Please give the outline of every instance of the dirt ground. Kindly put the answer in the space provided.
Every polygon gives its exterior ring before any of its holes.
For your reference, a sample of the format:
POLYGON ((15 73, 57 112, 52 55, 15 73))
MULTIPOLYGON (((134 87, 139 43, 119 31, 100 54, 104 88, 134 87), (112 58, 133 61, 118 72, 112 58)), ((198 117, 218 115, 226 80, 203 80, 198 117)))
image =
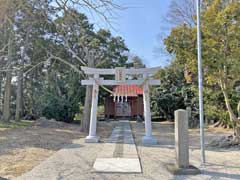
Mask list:
MULTIPOLYGON (((0 177, 11 179, 20 175, 30 170, 57 151, 67 145, 72 144, 75 140, 84 138, 86 134, 80 133, 80 129, 79 125, 68 124, 64 124, 56 127, 29 126, 31 127, 8 129, 0 128, 0 177)), ((163 123, 153 122, 153 135, 159 140, 158 145, 149 147, 142 146, 141 142, 141 138, 144 134, 144 124, 132 122, 131 124, 133 133, 137 146, 138 153, 141 161, 143 172, 142 174, 134 175, 109 175, 111 174, 105 175, 105 179, 124 179, 128 178, 139 179, 173 179, 164 169, 165 163, 174 162, 174 133, 173 124, 169 123, 163 123)), ((174 179, 240 179, 240 148, 224 149, 215 149, 208 146, 206 152, 207 164, 202 169, 203 175, 192 178, 176 177, 174 179)), ((94 158, 101 149, 101 143, 99 144, 85 145, 85 148, 82 148, 82 154, 91 165, 82 167, 86 168, 81 171, 81 179, 97 179, 104 176, 90 173, 94 158)), ((199 134, 198 129, 189 129, 190 139, 190 163, 200 168, 199 134)), ((220 136, 231 134, 231 131, 220 128, 207 128, 205 132, 206 145, 213 139, 220 136)), ((103 143, 111 133, 114 123, 104 122, 98 122, 98 136, 99 134, 103 143)))
MULTIPOLYGON (((76 139, 82 138, 86 136, 86 134, 80 132, 80 125, 76 124, 61 123, 61 125, 57 124, 51 124, 50 127, 44 127, 50 125, 45 125, 34 123, 31 126, 22 128, 0 128, 0 180, 3 178, 12 179, 10 178, 16 177, 30 170, 37 165, 60 149, 67 145, 72 143, 76 139)), ((111 131, 111 126, 108 122, 107 124, 103 122, 99 126, 98 131, 101 131, 102 136, 108 136, 111 131)))
MULTIPOLYGON (((144 133, 143 124, 136 123, 132 123, 132 127, 136 140, 139 155, 141 158, 141 160, 144 178, 142 179, 176 179, 183 180, 187 179, 206 180, 236 180, 240 179, 240 147, 228 149, 222 148, 215 148, 207 146, 205 151, 206 157, 206 163, 203 167, 201 164, 201 157, 200 146, 199 129, 189 129, 189 139, 190 149, 189 154, 190 164, 191 164, 201 169, 202 174, 195 176, 171 176, 165 169, 166 164, 175 162, 174 141, 174 128, 173 124, 163 123, 153 123, 153 135, 159 140, 158 145, 149 147, 143 146, 141 144, 141 137, 144 133)), ((220 128, 214 128, 210 127, 205 129, 205 144, 209 144, 212 140, 221 137, 219 136, 229 135, 232 133, 231 130, 220 128)))

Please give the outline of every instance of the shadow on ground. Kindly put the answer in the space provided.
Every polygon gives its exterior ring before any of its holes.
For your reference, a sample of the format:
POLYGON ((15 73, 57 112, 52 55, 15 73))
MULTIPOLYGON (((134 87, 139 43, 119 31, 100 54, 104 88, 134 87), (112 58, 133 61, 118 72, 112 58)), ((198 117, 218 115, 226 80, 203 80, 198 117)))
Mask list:
POLYGON ((214 179, 219 178, 223 178, 234 179, 239 180, 240 178, 240 174, 234 174, 232 173, 230 174, 222 172, 211 171, 205 170, 200 171, 202 172, 202 174, 210 176, 216 178, 214 179))
POLYGON ((1 177, 0 176, 0 180, 9 180, 9 179, 1 177))

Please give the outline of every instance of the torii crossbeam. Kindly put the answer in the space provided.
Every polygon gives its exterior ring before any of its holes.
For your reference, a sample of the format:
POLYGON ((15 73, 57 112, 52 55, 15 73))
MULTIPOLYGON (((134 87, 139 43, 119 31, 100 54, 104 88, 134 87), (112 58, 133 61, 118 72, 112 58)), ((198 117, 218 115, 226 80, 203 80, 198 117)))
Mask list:
POLYGON ((152 79, 148 76, 156 73, 156 72, 160 70, 160 67, 151 68, 147 68, 133 69, 134 68, 127 69, 123 67, 118 67, 114 69, 104 69, 84 67, 82 66, 81 68, 84 73, 90 75, 94 77, 87 80, 81 80, 82 85, 93 85, 92 98, 91 114, 90 121, 89 134, 84 141, 90 143, 95 143, 99 142, 99 138, 96 134, 97 122, 97 111, 98 99, 99 85, 123 85, 127 84, 142 85, 143 87, 143 98, 144 108, 145 130, 145 135, 142 139, 143 144, 156 144, 156 139, 152 135, 151 117, 150 104, 149 85, 160 85, 160 80, 152 79), (102 78, 100 78, 100 75, 115 75, 115 80, 105 80, 102 78), (129 75, 142 75, 142 78, 137 80, 125 79, 129 75))

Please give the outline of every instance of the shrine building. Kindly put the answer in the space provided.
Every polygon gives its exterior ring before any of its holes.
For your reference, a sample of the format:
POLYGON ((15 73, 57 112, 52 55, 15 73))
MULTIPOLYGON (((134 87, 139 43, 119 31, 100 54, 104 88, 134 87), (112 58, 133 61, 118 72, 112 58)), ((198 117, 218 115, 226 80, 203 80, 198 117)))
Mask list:
POLYGON ((135 117, 139 114, 142 118, 144 114, 143 95, 143 89, 136 85, 118 85, 113 87, 112 92, 109 96, 105 98, 105 102, 104 106, 105 110, 105 116, 106 118, 127 117, 135 117))

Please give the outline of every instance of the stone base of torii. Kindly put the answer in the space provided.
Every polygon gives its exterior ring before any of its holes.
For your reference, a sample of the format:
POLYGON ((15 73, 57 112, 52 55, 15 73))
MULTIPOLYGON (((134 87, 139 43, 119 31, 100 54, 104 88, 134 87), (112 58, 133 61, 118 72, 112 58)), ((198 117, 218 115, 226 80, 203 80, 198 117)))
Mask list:
POLYGON ((143 97, 144 109, 145 129, 145 135, 142 139, 142 143, 147 145, 150 144, 157 144, 157 140, 152 136, 151 111, 150 110, 150 102, 149 85, 160 85, 160 80, 150 79, 149 76, 150 74, 154 74, 160 69, 159 67, 155 68, 128 69, 123 68, 107 69, 99 69, 95 68, 81 67, 85 74, 92 75, 94 77, 87 80, 82 80, 82 85, 93 85, 92 97, 92 101, 90 121, 89 134, 86 138, 84 142, 91 143, 95 143, 99 142, 99 137, 96 133, 97 123, 97 109, 98 101, 99 85, 119 85, 128 84, 143 85, 143 97), (142 78, 138 80, 126 80, 126 75, 142 75, 142 78), (100 78, 100 75, 115 75, 115 80, 105 80, 102 78, 100 78))

